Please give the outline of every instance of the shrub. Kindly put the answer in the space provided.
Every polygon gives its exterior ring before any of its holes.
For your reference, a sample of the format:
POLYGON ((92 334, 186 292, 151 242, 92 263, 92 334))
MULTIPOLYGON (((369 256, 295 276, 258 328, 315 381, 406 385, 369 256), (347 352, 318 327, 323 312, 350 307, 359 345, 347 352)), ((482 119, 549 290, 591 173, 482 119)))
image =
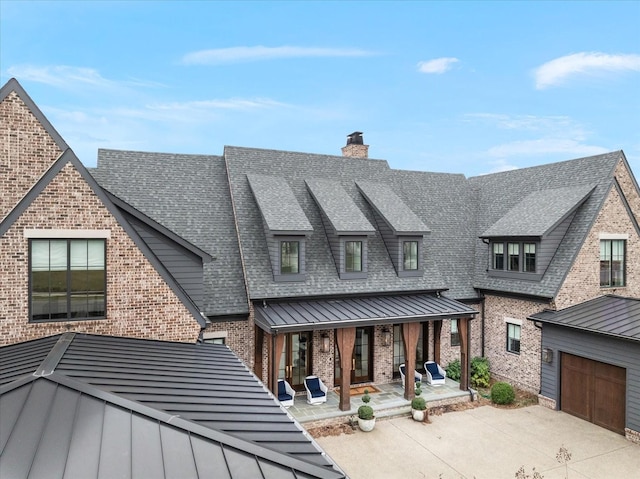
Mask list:
POLYGON ((448 364, 445 369, 448 377, 453 380, 459 381, 461 376, 461 364, 459 359, 456 359, 448 364))
POLYGON ((471 362, 471 386, 478 388, 485 388, 489 387, 490 383, 490 367, 488 358, 478 357, 474 357, 471 362))
POLYGON ((422 397, 416 397, 412 400, 411 405, 412 409, 419 410, 426 410, 426 402, 424 398, 422 397))
POLYGON ((420 382, 416 382, 415 385, 415 394, 416 396, 420 396, 422 392, 421 385, 422 387, 422 383, 420 382))
POLYGON ((493 386, 491 390, 491 399, 493 403, 498 404, 511 404, 515 399, 515 393, 513 388, 510 384, 503 382, 496 382, 493 386))
POLYGON ((364 394, 362 398, 363 403, 367 404, 369 403, 371 399, 368 393, 370 392, 368 391, 370 390, 366 389, 364 390, 364 394))
POLYGON ((371 406, 365 405, 361 405, 358 409, 358 418, 364 420, 368 420, 373 419, 374 415, 374 412, 371 406))

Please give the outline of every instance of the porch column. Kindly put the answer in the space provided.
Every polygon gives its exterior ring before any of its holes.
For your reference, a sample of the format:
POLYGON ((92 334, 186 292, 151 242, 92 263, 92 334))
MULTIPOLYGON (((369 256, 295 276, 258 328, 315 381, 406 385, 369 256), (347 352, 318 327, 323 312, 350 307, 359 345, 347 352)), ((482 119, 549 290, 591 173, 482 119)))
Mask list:
POLYGON ((279 364, 284 346, 284 334, 279 334, 275 333, 269 334, 270 343, 269 348, 269 382, 271 391, 277 396, 278 386, 278 374, 279 364))
POLYGON ((413 323, 402 323, 401 328, 403 337, 405 352, 405 391, 404 398, 411 401, 415 396, 415 379, 414 375, 416 358, 416 348, 420 332, 421 324, 417 322, 413 323))
POLYGON ((339 409, 343 411, 350 411, 350 379, 352 367, 352 356, 355 342, 356 332, 356 327, 351 328, 342 328, 336 330, 336 344, 338 348, 340 359, 341 374, 340 381, 340 392, 339 409))
POLYGON ((460 379, 460 390, 467 391, 469 387, 469 338, 468 334, 469 330, 469 318, 460 318, 459 323, 460 349, 461 376, 460 379))
POLYGON ((441 353, 441 340, 442 320, 437 320, 433 322, 434 330, 434 361, 440 365, 441 353))

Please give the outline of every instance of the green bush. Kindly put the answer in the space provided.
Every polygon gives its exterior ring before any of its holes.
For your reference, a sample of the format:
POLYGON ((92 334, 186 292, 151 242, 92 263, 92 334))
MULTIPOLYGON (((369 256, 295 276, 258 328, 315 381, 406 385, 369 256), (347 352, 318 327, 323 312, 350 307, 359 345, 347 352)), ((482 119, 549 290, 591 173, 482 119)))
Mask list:
POLYGON ((368 391, 370 390, 366 389, 364 390, 364 394, 362 398, 362 402, 366 404, 368 404, 369 403, 371 399, 368 393, 370 392, 368 391))
POLYGON ((455 381, 459 381, 461 376, 461 364, 459 359, 456 359, 448 364, 445 370, 447 374, 447 377, 455 381))
POLYGON ((420 382, 416 382, 415 385, 415 394, 416 396, 420 396, 422 392, 422 383, 420 382))
POLYGON ((374 415, 374 412, 371 406, 365 405, 361 405, 358 409, 357 414, 358 412, 358 418, 364 420, 368 420, 373 419, 374 415))
POLYGON ((485 388, 489 387, 490 383, 490 366, 488 358, 478 357, 474 357, 471 362, 471 386, 478 388, 485 388))
POLYGON ((412 400, 411 405, 412 409, 419 410, 426 410, 426 402, 424 398, 422 397, 416 397, 412 400))
POLYGON ((513 388, 510 384, 503 382, 496 382, 493 386, 491 390, 491 399, 493 403, 498 404, 511 404, 515 399, 515 393, 513 388))

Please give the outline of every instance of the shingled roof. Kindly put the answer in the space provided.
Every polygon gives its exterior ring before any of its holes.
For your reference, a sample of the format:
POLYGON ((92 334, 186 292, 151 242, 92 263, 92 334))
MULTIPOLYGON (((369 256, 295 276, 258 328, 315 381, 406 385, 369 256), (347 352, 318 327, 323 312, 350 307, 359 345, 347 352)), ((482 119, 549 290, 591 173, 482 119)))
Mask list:
POLYGON ((216 477, 296 478, 301 477, 336 478, 345 476, 230 350, 222 345, 178 343, 67 333, 61 335, 0 348, 0 477, 26 477, 28 471, 48 477, 142 477, 181 477, 208 477, 213 470, 216 477))

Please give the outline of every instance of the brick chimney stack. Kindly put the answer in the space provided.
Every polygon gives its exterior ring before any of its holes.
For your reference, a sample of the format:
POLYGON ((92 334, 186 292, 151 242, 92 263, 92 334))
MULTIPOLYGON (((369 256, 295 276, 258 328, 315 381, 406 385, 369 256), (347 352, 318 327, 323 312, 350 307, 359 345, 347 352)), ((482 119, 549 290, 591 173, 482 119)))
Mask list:
POLYGON ((363 158, 368 158, 368 151, 369 145, 363 144, 363 136, 362 132, 354 132, 347 136, 347 142, 346 146, 342 147, 342 153, 344 157, 363 158))

